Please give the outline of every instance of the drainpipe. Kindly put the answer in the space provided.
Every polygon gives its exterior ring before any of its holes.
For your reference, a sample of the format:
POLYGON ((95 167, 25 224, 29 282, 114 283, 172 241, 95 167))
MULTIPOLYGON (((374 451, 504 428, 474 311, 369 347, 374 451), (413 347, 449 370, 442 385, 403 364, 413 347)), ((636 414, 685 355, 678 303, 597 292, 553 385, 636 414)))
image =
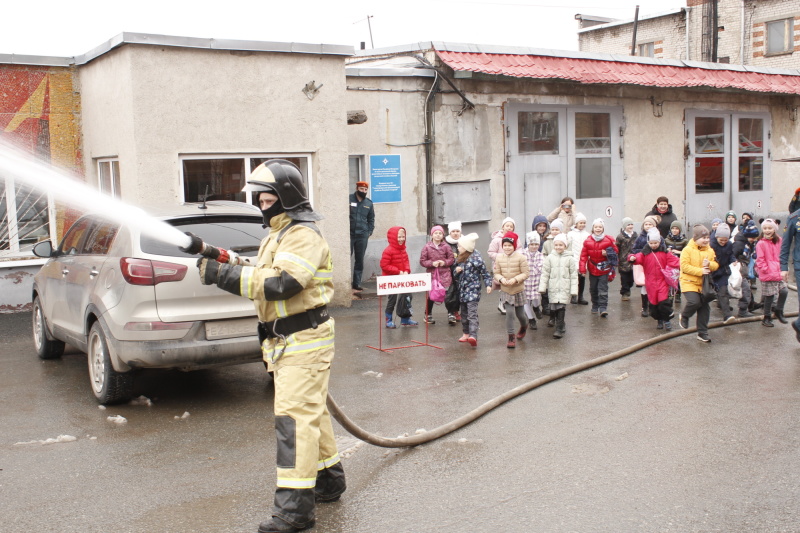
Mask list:
POLYGON ((685 35, 686 59, 687 61, 691 59, 690 50, 690 25, 692 8, 688 6, 684 8, 685 16, 685 35))
POLYGON ((633 23, 633 32, 631 52, 630 55, 635 57, 636 53, 637 35, 638 23, 639 5, 637 5, 635 11, 635 15, 633 23))
POLYGON ((434 219, 434 150, 435 128, 433 104, 435 96, 439 89, 439 73, 434 69, 435 78, 430 90, 426 98, 424 109, 425 127, 426 131, 424 140, 425 158, 426 194, 426 227, 428 231, 435 224, 434 219))
POLYGON ((745 65, 745 40, 746 36, 745 17, 745 6, 746 0, 742 0, 741 7, 741 32, 740 55, 740 64, 745 65))

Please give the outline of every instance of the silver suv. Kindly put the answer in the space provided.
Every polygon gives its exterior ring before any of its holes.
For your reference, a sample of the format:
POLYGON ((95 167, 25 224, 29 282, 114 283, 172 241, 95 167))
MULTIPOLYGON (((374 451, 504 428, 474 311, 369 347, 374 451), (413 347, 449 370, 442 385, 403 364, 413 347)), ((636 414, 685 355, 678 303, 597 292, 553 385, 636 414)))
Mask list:
MULTIPOLYGON (((261 359, 254 306, 249 300, 200 283, 196 265, 197 257, 183 253, 176 247, 141 234, 135 224, 119 224, 94 215, 87 215, 75 222, 64 237, 56 251, 48 240, 34 246, 35 255, 50 258, 33 279, 33 336, 39 357, 43 359, 59 358, 67 343, 87 353, 90 381, 94 394, 101 404, 121 402, 133 397, 133 370, 148 368, 176 368, 187 370, 257 361, 261 359)), ((244 256, 255 256, 266 232, 262 227, 261 213, 255 206, 234 202, 209 202, 204 206, 189 204, 145 211, 185 232, 191 232, 210 244, 232 250, 244 256)))

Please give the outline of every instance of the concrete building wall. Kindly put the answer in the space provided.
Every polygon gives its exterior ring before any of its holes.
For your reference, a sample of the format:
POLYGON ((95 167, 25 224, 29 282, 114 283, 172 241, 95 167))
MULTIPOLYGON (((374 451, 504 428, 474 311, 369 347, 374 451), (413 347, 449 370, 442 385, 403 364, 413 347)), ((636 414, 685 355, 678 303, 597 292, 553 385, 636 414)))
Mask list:
MULTIPOLYGON (((136 204, 151 203, 178 203, 182 197, 180 183, 181 155, 273 153, 311 154, 310 191, 316 209, 326 217, 319 225, 330 244, 336 265, 346 264, 349 251, 349 233, 340 229, 347 227, 346 201, 340 201, 328 192, 347 189, 347 155, 344 56, 197 49, 129 44, 96 59, 82 69, 81 78, 85 93, 84 142, 87 155, 87 174, 97 176, 91 162, 95 157, 119 156, 123 200, 136 204), (309 99, 301 90, 311 80, 322 87, 314 99, 309 99)), ((349 301, 347 269, 336 269, 334 278, 339 302, 349 301)))
MULTIPOLYGON (((736 113, 768 113, 771 121, 771 153, 773 159, 800 155, 800 131, 793 113, 786 107, 800 105, 800 97, 765 96, 755 93, 724 93, 708 90, 680 90, 625 86, 576 86, 572 84, 528 80, 484 81, 458 79, 459 86, 477 106, 460 117, 452 111, 460 107, 457 95, 451 93, 444 96, 441 110, 437 115, 437 137, 441 143, 445 131, 448 142, 457 143, 460 137, 469 137, 475 124, 479 124, 485 150, 475 149, 473 167, 483 169, 479 176, 492 177, 492 228, 498 225, 503 216, 504 198, 522 191, 505 191, 505 136, 500 109, 508 101, 536 104, 551 104, 567 106, 619 106, 623 108, 624 132, 624 214, 639 222, 661 194, 669 198, 678 217, 683 218, 686 214, 683 202, 686 198, 685 117, 688 110, 695 109, 736 113), (656 116, 650 96, 663 103, 661 116, 656 116)), ((772 168, 772 190, 765 193, 770 199, 762 209, 761 214, 786 214, 788 201, 797 185, 791 163, 773 163, 772 168)), ((437 177, 444 181, 460 176, 457 160, 464 155, 454 150, 451 168, 444 164, 437 168, 437 177)), ((528 231, 531 221, 516 221, 528 231)), ((603 213, 585 213, 590 219, 603 213)), ((487 241, 479 249, 488 247, 487 241)), ((580 209, 580 198, 575 202, 580 209)))
MULTIPOLYGON (((352 76, 347 78, 347 108, 351 110, 365 110, 367 118, 366 123, 347 126, 346 132, 349 155, 365 156, 365 176, 369 182, 369 155, 392 154, 401 155, 402 203, 381 203, 375 205, 375 230, 369 242, 365 260, 364 281, 380 274, 380 257, 387 244, 386 236, 388 229, 394 226, 404 226, 408 232, 407 248, 412 264, 412 271, 418 271, 417 262, 422 247, 425 243, 428 232, 426 225, 427 204, 425 143, 425 101, 433 81, 433 77, 370 77, 352 76)), ((343 207, 347 207, 347 197, 353 190, 338 189, 337 198, 343 207)))

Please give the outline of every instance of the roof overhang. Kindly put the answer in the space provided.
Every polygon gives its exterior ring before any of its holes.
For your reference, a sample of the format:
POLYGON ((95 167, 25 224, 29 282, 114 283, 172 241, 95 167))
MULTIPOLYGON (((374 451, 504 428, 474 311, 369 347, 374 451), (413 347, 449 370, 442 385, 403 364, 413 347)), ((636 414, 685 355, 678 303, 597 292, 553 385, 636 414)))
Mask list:
POLYGON ((437 55, 444 64, 453 69, 456 77, 470 77, 474 73, 505 77, 568 81, 583 84, 599 84, 632 85, 667 88, 705 88, 779 94, 800 95, 800 69, 770 69, 724 64, 646 58, 549 50, 468 45, 454 45, 443 43, 431 43, 437 55))

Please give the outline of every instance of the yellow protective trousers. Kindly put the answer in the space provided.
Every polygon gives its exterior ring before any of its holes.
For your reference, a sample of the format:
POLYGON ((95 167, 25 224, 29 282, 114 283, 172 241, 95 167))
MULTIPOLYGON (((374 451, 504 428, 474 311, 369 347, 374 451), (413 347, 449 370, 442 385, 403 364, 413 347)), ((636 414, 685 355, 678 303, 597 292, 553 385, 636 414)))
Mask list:
MULTIPOLYGON (((317 499, 328 500, 336 499, 345 489, 344 473, 341 466, 330 415, 326 405, 330 368, 334 353, 333 342, 320 347, 318 343, 309 342, 315 349, 298 352, 291 349, 304 344, 288 336, 286 351, 270 367, 274 374, 275 397, 274 402, 275 424, 277 444, 277 488, 273 513, 296 527, 302 527, 314 518, 315 491, 317 499)), ((297 336, 301 338, 312 336, 323 338, 333 337, 333 318, 314 329, 298 332, 297 336)), ((264 342, 266 352, 276 340, 271 339, 264 342)))

